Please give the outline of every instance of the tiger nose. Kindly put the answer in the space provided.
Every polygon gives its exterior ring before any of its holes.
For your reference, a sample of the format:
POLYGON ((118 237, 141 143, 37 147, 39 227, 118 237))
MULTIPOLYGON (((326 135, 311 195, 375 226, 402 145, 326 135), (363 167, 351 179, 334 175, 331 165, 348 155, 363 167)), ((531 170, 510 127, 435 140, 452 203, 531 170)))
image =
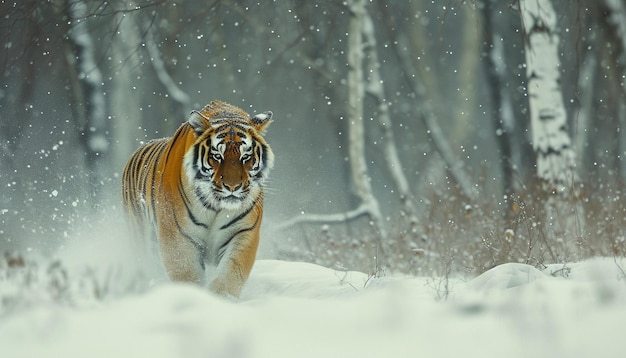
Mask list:
POLYGON ((224 183, 223 182, 224 187, 228 190, 232 192, 233 192, 241 188, 242 187, 242 183, 231 185, 224 183))

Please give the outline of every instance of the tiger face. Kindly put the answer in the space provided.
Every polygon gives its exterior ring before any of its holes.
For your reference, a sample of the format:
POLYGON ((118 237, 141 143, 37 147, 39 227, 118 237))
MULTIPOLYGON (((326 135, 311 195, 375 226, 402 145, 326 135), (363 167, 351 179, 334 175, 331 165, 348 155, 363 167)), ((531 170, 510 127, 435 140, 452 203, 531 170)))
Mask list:
POLYGON ((215 210, 235 210, 250 207, 262 191, 262 187, 274 160, 271 149, 262 136, 272 117, 272 112, 265 112, 252 117, 238 108, 221 102, 211 108, 205 108, 201 111, 193 111, 188 122, 193 128, 197 139, 185 156, 185 171, 193 186, 194 191, 203 206, 215 210))

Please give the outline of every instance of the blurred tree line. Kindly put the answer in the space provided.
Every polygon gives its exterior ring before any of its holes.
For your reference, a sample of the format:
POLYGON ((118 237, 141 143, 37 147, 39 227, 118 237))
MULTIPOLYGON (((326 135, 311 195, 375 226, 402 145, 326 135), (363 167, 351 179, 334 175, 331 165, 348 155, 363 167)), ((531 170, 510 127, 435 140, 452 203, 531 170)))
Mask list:
MULTIPOLYGON (((625 171, 624 159, 626 11, 622 0, 582 1, 552 1, 555 26, 549 30, 556 40, 558 63, 557 89, 562 97, 566 125, 561 128, 570 138, 580 189, 568 192, 573 205, 584 205, 584 225, 570 224, 556 231, 549 229, 555 217, 567 217, 572 213, 560 211, 546 217, 541 204, 554 193, 541 189, 543 179, 537 176, 537 153, 533 146, 527 56, 531 35, 521 13, 526 2, 486 0, 462 1, 309 1, 25 0, 0 2, 0 250, 34 248, 54 249, 79 227, 87 227, 119 210, 119 175, 129 155, 142 141, 171 135, 191 111, 217 98, 252 112, 272 110, 276 119, 266 136, 278 158, 268 188, 264 225, 266 254, 358 269, 371 269, 373 255, 384 252, 389 265, 407 271, 418 270, 427 260, 454 261, 462 267, 484 269, 503 261, 539 262, 597 254, 623 253, 625 212, 622 195, 625 171), (363 149, 353 152, 354 130, 361 125, 363 149), (350 167, 361 154, 362 169, 350 167)), ((548 26, 540 22, 534 27, 543 32, 548 26)))

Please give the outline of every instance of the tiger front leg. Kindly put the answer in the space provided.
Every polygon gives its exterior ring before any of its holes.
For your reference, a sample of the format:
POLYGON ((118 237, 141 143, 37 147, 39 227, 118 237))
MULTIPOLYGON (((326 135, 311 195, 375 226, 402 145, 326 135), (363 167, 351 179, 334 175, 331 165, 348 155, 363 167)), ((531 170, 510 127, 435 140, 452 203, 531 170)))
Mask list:
POLYGON ((209 285, 211 291, 223 296, 230 296, 238 298, 241 292, 243 286, 247 280, 255 260, 259 241, 259 235, 258 230, 254 230, 254 232, 242 235, 232 240, 225 252, 217 267, 215 276, 209 285))
POLYGON ((178 282, 186 282, 198 284, 202 284, 204 276, 204 271, 201 262, 201 255, 197 248, 191 241, 177 233, 176 234, 170 233, 170 236, 159 236, 159 243, 160 253, 163 265, 170 280, 178 282))

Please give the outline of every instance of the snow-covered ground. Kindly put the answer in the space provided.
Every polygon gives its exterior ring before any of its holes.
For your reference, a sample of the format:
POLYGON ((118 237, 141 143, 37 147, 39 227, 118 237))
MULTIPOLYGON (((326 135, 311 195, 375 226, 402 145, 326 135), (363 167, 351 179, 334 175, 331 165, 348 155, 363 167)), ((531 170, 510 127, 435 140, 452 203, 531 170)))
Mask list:
MULTIPOLYGON (((586 357, 626 357, 626 279, 622 270, 626 265, 626 259, 598 258, 578 263, 550 266, 544 272, 523 264, 506 264, 495 268, 472 280, 450 280, 438 279, 418 277, 391 277, 370 279, 363 273, 337 271, 310 264, 269 260, 258 261, 239 301, 235 302, 215 297, 199 287, 162 282, 140 293, 128 294, 102 301, 89 300, 67 305, 42 300, 0 313, 0 357, 108 357, 416 357, 586 357)), ((0 290, 10 290, 6 281, 0 290)))

